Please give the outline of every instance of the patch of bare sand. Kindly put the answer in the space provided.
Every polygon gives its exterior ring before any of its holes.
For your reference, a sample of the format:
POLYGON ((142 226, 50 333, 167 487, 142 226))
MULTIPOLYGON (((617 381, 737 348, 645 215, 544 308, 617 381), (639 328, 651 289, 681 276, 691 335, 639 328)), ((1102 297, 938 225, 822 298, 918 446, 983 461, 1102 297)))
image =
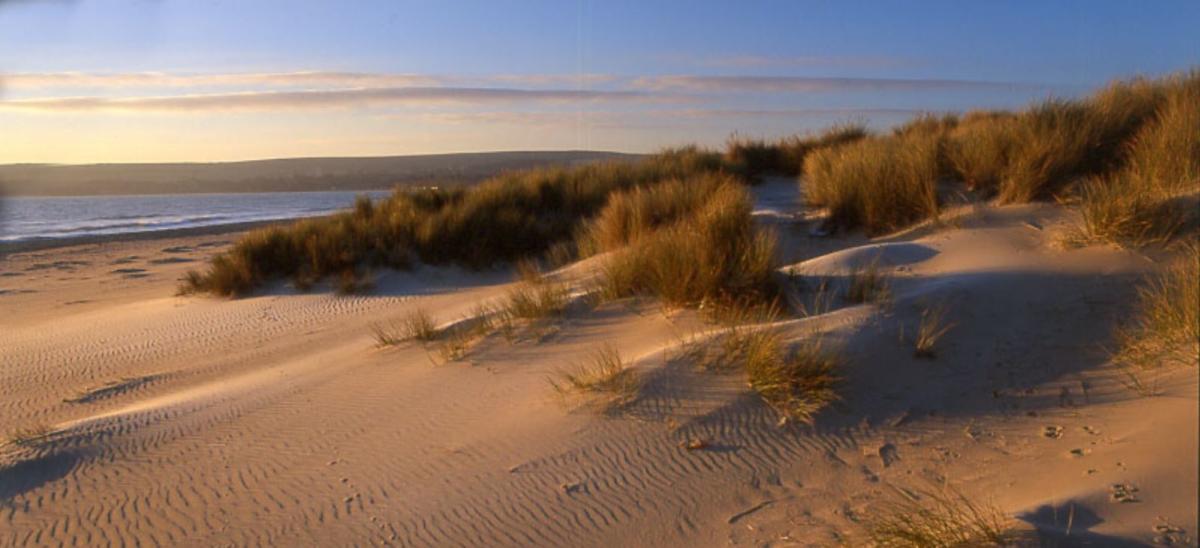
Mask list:
MULTIPOLYGON (((5 312, 0 331, 0 422, 6 430, 45 426, 43 438, 0 448, 0 542, 7 545, 135 542, 179 545, 391 543, 405 545, 697 545, 782 542, 817 544, 856 543, 864 520, 894 491, 947 482, 973 498, 993 501, 1042 536, 1149 543, 1164 522, 1196 539, 1196 370, 1175 370, 1161 377, 1165 395, 1146 399, 1124 388, 1099 351, 1113 323, 1128 312, 1130 284, 1152 264, 1137 254, 1101 247, 1064 252, 1053 245, 1055 231, 1071 218, 1054 205, 972 209, 951 220, 884 239, 812 238, 808 226, 776 211, 795 203, 793 184, 766 184, 758 218, 780 230, 797 294, 812 290, 818 279, 840 284, 857 263, 876 261, 891 277, 891 298, 881 305, 856 305, 834 298, 821 315, 778 324, 790 338, 822 329, 848 349, 844 400, 819 416, 815 427, 781 426, 737 372, 699 371, 679 346, 713 329, 689 313, 664 313, 652 303, 618 303, 571 311, 531 338, 485 337, 460 361, 441 364, 433 348, 415 344, 377 349, 368 328, 422 307, 444 324, 505 293, 512 276, 441 269, 383 275, 370 295, 298 294, 281 285, 250 298, 231 301, 172 296, 174 278, 190 265, 170 258, 205 259, 191 240, 144 241, 6 256, 4 269, 34 275, 21 285, 34 292, 0 295, 5 312), (552 395, 547 378, 607 343, 615 345, 644 379, 636 401, 616 413, 568 407, 552 395), (924 308, 942 305, 953 328, 936 344, 934 359, 913 357, 912 337, 924 308), (133 279, 112 271, 132 267, 155 274, 133 279), (1118 488, 1137 502, 1113 501, 1118 488)), ((587 275, 578 265, 560 275, 567 282, 587 275)))

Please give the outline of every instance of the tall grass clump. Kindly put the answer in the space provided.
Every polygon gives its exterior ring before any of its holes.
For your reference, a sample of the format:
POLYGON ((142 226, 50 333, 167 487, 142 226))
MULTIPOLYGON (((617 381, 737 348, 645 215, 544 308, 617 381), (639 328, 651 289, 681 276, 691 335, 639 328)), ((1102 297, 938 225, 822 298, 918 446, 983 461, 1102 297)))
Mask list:
POLYGON ((937 184, 941 174, 943 137, 938 134, 914 133, 884 137, 872 137, 844 146, 819 150, 808 157, 805 164, 805 199, 812 205, 826 208, 829 212, 829 220, 835 227, 850 228, 861 227, 871 234, 885 233, 933 216, 938 212, 937 184))
POLYGON ((1124 168, 1105 176, 1092 178, 1084 184, 1080 205, 1086 239, 1136 245, 1170 240, 1183 228, 1197 221, 1195 197, 1185 195, 1200 192, 1200 72, 1195 72, 1191 77, 1168 89, 1166 98, 1153 120, 1145 125, 1128 146, 1128 159, 1124 168))
POLYGON ((1200 365, 1200 245, 1194 242, 1184 246, 1182 253, 1166 266, 1164 270, 1139 289, 1133 323, 1118 329, 1116 336, 1118 349, 1114 357, 1118 365, 1135 370, 1147 370, 1169 365, 1200 365))
POLYGON ((859 140, 867 136, 866 127, 860 124, 843 124, 833 126, 816 135, 786 137, 775 142, 738 138, 731 139, 727 145, 724 159, 730 171, 754 180, 765 174, 773 173, 790 176, 796 176, 802 173, 805 159, 808 154, 816 150, 833 147, 859 140))
POLYGON ((1130 81, 1116 82, 1085 100, 1077 101, 1054 99, 1045 101, 1019 114, 1014 123, 1012 147, 1000 187, 999 196, 1004 203, 1024 202, 1051 197, 1081 177, 1101 174, 1121 164, 1124 145, 1156 111, 1163 100, 1166 87, 1179 84, 1173 80, 1161 81, 1135 79, 1130 81))
POLYGON ((668 305, 694 306, 706 301, 723 301, 734 298, 749 298, 770 301, 775 295, 773 276, 776 259, 774 235, 757 228, 751 216, 751 200, 745 188, 726 181, 710 194, 706 202, 692 214, 639 239, 611 256, 602 266, 602 294, 610 299, 640 294, 658 297, 668 305))
POLYGON ((215 257, 204 272, 189 272, 182 283, 181 292, 205 292, 229 296, 242 295, 272 279, 293 278, 301 288, 328 276, 370 267, 407 268, 416 258, 431 264, 454 264, 478 269, 544 252, 553 244, 567 239, 606 204, 611 193, 676 178, 721 170, 721 155, 690 147, 664 151, 637 162, 617 162, 570 167, 536 169, 501 175, 468 189, 399 190, 377 203, 361 198, 352 210, 326 217, 258 230, 246 235, 228 251, 215 257))
POLYGON ((722 174, 701 174, 685 179, 673 179, 656 184, 617 192, 610 196, 606 205, 594 219, 588 223, 579 240, 579 249, 586 254, 616 250, 652 234, 658 230, 693 214, 726 187, 738 183, 731 176, 722 174))
POLYGON ((1015 115, 1009 112, 995 111, 973 111, 964 115, 951 133, 946 149, 947 161, 956 176, 971 190, 994 194, 999 186, 1007 165, 1011 151, 1015 143, 1015 115))
POLYGON ((936 490, 917 490, 915 497, 905 493, 874 512, 867 524, 869 538, 875 546, 905 548, 953 548, 971 546, 1013 546, 1017 539, 1010 520, 1002 510, 991 505, 974 501, 951 489, 936 490))

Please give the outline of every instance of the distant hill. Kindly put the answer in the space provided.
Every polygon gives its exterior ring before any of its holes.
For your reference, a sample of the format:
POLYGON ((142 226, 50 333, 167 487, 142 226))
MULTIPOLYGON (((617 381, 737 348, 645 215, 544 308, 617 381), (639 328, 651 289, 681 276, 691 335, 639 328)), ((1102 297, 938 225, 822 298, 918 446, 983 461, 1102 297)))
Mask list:
POLYGON ((473 183, 504 171, 551 165, 569 165, 597 161, 637 158, 636 155, 595 151, 530 151, 526 152, 498 152, 351 158, 300 158, 218 163, 106 164, 78 165, 24 164, 0 165, 0 196, 40 196, 300 191, 389 189, 398 185, 473 183))

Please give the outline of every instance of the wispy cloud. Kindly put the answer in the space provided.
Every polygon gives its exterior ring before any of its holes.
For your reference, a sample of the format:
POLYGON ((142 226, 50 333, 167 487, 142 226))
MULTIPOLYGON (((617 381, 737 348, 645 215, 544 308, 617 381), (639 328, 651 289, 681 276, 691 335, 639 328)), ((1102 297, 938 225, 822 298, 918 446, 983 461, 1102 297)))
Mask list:
MULTIPOLYGON (((569 111, 524 111, 426 112, 419 115, 421 119, 429 122, 462 125, 483 123, 488 124, 526 126, 560 126, 581 124, 595 126, 628 127, 637 126, 652 120, 657 125, 664 121, 694 121, 740 119, 765 119, 769 120, 819 118, 859 119, 907 117, 928 112, 940 112, 931 109, 883 108, 846 108, 746 109, 695 108, 687 109, 645 109, 634 111, 601 111, 591 110, 569 111)), ((387 116, 406 120, 409 114, 387 116)))
POLYGON ((850 91, 909 91, 964 90, 972 91, 1029 89, 1039 87, 1028 84, 963 80, 928 79, 858 78, 837 78, 770 76, 715 76, 669 75, 636 78, 633 82, 634 88, 658 91, 671 90, 701 92, 783 92, 804 93, 850 91))
POLYGON ((55 72, 45 73, 11 73, 0 76, 8 87, 28 89, 53 88, 102 88, 169 87, 178 88, 227 86, 231 87, 246 86, 309 86, 356 87, 430 86, 440 84, 442 79, 431 75, 322 71, 201 74, 185 74, 158 72, 112 73, 55 72))
POLYGON ((910 66, 918 64, 915 60, 897 57, 881 56, 775 56, 744 54, 738 55, 720 56, 701 59, 695 63, 700 66, 739 68, 784 67, 859 68, 873 68, 910 66))
POLYGON ((522 102, 526 101, 556 103, 610 101, 648 101, 656 99, 652 95, 637 91, 603 91, 519 89, 514 88, 418 87, 372 88, 199 94, 169 96, 114 98, 108 97, 75 97, 27 99, 0 101, 0 109, 13 110, 62 112, 96 111, 175 112, 350 108, 394 105, 452 103, 477 104, 522 102))

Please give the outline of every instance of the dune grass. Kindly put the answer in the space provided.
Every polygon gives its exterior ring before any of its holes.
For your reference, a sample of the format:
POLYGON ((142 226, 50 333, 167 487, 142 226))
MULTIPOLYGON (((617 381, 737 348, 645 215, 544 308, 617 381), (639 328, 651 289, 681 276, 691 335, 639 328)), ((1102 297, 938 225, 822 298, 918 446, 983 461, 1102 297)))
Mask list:
POLYGON ((1084 185, 1080 205, 1083 222, 1082 233, 1084 241, 1104 241, 1136 246, 1169 241, 1184 229, 1197 223, 1195 194, 1200 193, 1200 120, 1200 76, 1166 90, 1166 97, 1152 121, 1147 123, 1129 144, 1126 166, 1106 176, 1094 177, 1084 185))
POLYGON ((771 328, 753 330, 739 339, 742 345, 737 351, 742 358, 751 388, 757 392, 769 406, 779 414, 781 424, 792 421, 811 425, 819 411, 839 398, 837 390, 842 381, 838 373, 842 363, 841 353, 824 347, 821 336, 813 335, 790 347, 785 346, 778 331, 771 328))
POLYGON ((618 349, 610 344, 606 344, 591 354, 588 360, 569 370, 560 370, 555 373, 554 377, 548 380, 555 392, 564 396, 581 393, 587 393, 605 395, 609 397, 608 405, 623 405, 633 400, 640 385, 640 379, 636 373, 622 357, 618 349))
POLYGON ((441 334, 432 316, 423 309, 418 308, 411 311, 398 321, 387 326, 377 323, 371 325, 372 334, 378 346, 394 346, 410 340, 425 342, 436 340, 441 334))
POLYGON ((1181 85, 1182 79, 1149 80, 1139 79, 1115 82, 1084 100, 1074 101, 1055 99, 1042 102, 1020 113, 1015 120, 1009 161, 1005 167, 999 195, 1003 202, 1026 202, 1050 197, 1081 177, 1105 173, 1121 163, 1122 148, 1146 121, 1152 118, 1163 99, 1167 87, 1181 85))
POLYGON ((1048 199, 1076 192, 1083 181, 1128 171, 1103 188, 1093 185, 1084 193, 1099 224, 1128 225, 1131 232, 1144 231, 1137 223, 1124 220, 1129 217, 1150 219, 1164 202, 1129 196, 1168 184, 1178 193, 1180 186, 1195 189, 1194 170, 1186 165, 1195 155, 1197 94, 1200 87, 1200 71, 1195 70, 1162 78, 1118 81, 1084 99, 1048 99, 1018 112, 978 111, 961 115, 923 115, 886 133, 808 153, 803 170, 806 200, 812 205, 827 208, 831 225, 846 229, 861 228, 872 235, 894 231, 938 215, 940 188, 954 183, 1009 204, 1048 199))
POLYGON ((1171 365, 1197 366, 1200 362, 1200 244, 1193 242, 1184 246, 1182 252, 1160 272, 1139 288, 1133 322, 1117 330, 1116 336, 1118 347, 1114 357, 1117 364, 1134 370, 1149 370, 1171 365))
POLYGON ((875 303, 887 301, 891 295, 891 283, 890 276, 880 268, 878 259, 857 265, 849 274, 848 281, 843 295, 845 300, 852 303, 875 303))
MULTIPOLYGON (((204 272, 190 271, 181 283, 181 292, 204 292, 227 296, 243 295, 270 280, 290 277, 303 287, 323 278, 372 267, 407 268, 417 259, 431 264, 455 264, 471 268, 482 268, 543 253, 553 244, 570 238, 583 223, 605 205, 611 193, 675 178, 721 170, 721 155, 691 147, 664 151, 637 162, 616 162, 570 167, 536 169, 501 175, 468 189, 445 189, 399 190, 380 202, 360 199, 352 210, 322 218, 310 219, 253 231, 238 241, 232 249, 215 257, 204 272)), ((338 284, 351 291, 360 288, 353 284, 338 284)))
POLYGON ((658 230, 693 214, 710 200, 736 186, 738 182, 731 176, 719 173, 695 175, 686 179, 673 179, 651 185, 613 193, 597 216, 585 226, 578 238, 578 246, 583 255, 616 250, 652 234, 658 230))
POLYGON ((936 215, 939 207, 937 185, 940 176, 942 139, 940 135, 914 131, 909 133, 884 137, 871 137, 847 145, 816 151, 806 159, 804 193, 808 204, 828 209, 830 225, 840 228, 862 227, 870 234, 885 233, 936 215))
POLYGON ((729 171, 740 174, 753 181, 766 174, 777 174, 791 176, 800 175, 803 171, 805 158, 813 151, 837 146, 859 140, 867 136, 866 127, 860 124, 844 124, 833 126, 818 134, 802 136, 798 135, 784 138, 773 142, 741 138, 731 138, 727 145, 724 160, 729 171))
POLYGON ((697 306, 702 303, 739 297, 770 301, 776 293, 773 277, 776 260, 774 236, 756 226, 752 218, 750 198, 744 187, 726 181, 712 191, 702 205, 689 215, 638 239, 609 257, 601 266, 601 295, 611 299, 637 295, 655 296, 669 306, 697 306))
POLYGON ((526 320, 536 320, 559 315, 563 313, 569 303, 569 290, 562 284, 539 278, 528 281, 522 282, 508 291, 499 306, 498 311, 505 319, 526 320))
POLYGON ((953 489, 945 488, 937 490, 916 490, 914 497, 904 493, 873 512, 867 523, 868 537, 875 546, 905 548, 953 548, 971 546, 1011 546, 1017 539, 1010 520, 999 508, 969 499, 953 489))
POLYGON ((936 345, 955 325, 946 319, 947 309, 944 304, 940 304, 922 308, 918 327, 914 343, 914 357, 932 359, 936 357, 936 345))
POLYGON ((996 111, 972 111, 964 115, 950 132, 946 150, 946 160, 953 172, 966 186, 968 190, 981 192, 985 195, 994 194, 1000 185, 1015 141, 1016 115, 1010 112, 996 111))

